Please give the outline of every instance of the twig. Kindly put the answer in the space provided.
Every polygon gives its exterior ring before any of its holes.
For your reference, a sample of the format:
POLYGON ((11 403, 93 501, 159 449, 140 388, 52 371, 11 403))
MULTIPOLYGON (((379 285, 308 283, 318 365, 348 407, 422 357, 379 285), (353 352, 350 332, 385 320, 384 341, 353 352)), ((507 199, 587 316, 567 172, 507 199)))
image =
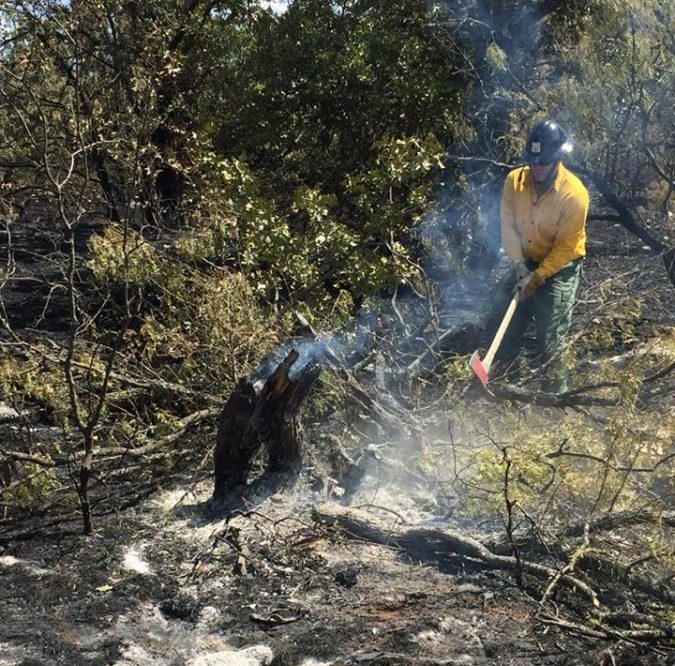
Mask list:
POLYGON ((650 467, 623 466, 611 464, 608 459, 589 453, 569 451, 566 447, 567 439, 560 444, 558 449, 550 453, 544 454, 544 457, 551 459, 565 456, 574 458, 587 459, 605 466, 613 471, 618 472, 652 473, 659 467, 664 464, 675 458, 675 452, 671 453, 660 459, 650 467))
POLYGON ((491 384, 490 388, 496 398, 501 399, 515 400, 515 401, 543 406, 563 408, 565 407, 588 406, 597 406, 614 407, 620 405, 620 400, 615 398, 575 395, 569 396, 565 394, 552 394, 536 392, 537 393, 529 392, 499 384, 491 384))

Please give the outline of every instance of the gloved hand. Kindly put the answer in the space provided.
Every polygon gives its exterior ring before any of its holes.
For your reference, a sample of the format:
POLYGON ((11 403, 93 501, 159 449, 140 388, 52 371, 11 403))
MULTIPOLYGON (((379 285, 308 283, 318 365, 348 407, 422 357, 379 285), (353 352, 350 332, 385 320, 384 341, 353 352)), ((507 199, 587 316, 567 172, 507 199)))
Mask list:
POLYGON ((544 284, 545 280, 540 275, 535 272, 528 272, 528 273, 517 282, 514 289, 514 295, 518 295, 518 300, 522 301, 529 297, 540 287, 544 284))
POLYGON ((530 271, 527 267, 525 261, 515 261, 514 264, 514 273, 517 283, 530 273, 530 271))

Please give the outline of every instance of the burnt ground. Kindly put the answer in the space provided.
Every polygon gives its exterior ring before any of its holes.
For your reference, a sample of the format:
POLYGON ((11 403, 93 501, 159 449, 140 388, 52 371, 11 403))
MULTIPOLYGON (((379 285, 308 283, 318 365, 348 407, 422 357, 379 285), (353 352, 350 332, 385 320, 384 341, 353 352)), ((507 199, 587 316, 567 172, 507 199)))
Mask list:
MULTIPOLYGON (((585 666, 589 664, 665 665, 665 658, 633 646, 584 638, 538 620, 535 599, 516 587, 510 576, 451 561, 443 565, 411 561, 390 548, 354 541, 314 523, 308 510, 312 498, 275 498, 248 515, 238 516, 229 521, 206 521, 199 505, 186 506, 184 490, 162 492, 140 509, 98 520, 98 533, 85 539, 66 526, 40 538, 4 546, 0 561, 0 604, 3 620, 0 630, 0 665, 134 666, 244 664, 445 664, 473 666, 585 666)), ((197 495, 208 496, 208 484, 199 484, 197 495)))
MULTIPOLYGON (((96 533, 85 539, 76 520, 24 535, 0 538, 0 666, 198 666, 270 664, 296 666, 356 664, 444 664, 462 666, 657 666, 675 663, 672 652, 657 651, 619 640, 585 636, 556 624, 547 624, 537 603, 542 589, 516 586, 512 575, 487 570, 478 563, 456 560, 419 562, 393 549, 357 541, 314 521, 311 509, 318 496, 302 491, 299 495, 272 497, 253 512, 226 520, 209 518, 204 505, 211 491, 208 477, 194 485, 189 474, 132 509, 96 517, 96 533)), ((622 354, 656 331, 671 329, 675 320, 675 294, 658 259, 620 228, 598 225, 591 237, 576 327, 591 327, 599 312, 611 322, 610 339, 592 354, 622 354)), ((404 514, 415 524, 437 518, 405 503, 406 488, 390 488, 377 496, 377 504, 404 514)), ((560 606, 560 620, 569 617, 569 607, 560 606)), ((388 511, 371 507, 372 512, 386 516, 388 511)), ((365 494, 354 503, 370 501, 365 494)))

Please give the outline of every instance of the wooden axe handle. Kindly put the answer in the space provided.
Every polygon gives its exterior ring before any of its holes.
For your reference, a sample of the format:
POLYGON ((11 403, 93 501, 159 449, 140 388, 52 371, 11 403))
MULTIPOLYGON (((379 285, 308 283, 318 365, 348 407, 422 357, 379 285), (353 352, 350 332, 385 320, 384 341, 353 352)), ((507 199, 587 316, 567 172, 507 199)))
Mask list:
POLYGON ((492 342, 482 362, 486 372, 488 373, 495 355, 500 345, 516 309, 518 302, 517 296, 514 296, 511 301, 492 342))

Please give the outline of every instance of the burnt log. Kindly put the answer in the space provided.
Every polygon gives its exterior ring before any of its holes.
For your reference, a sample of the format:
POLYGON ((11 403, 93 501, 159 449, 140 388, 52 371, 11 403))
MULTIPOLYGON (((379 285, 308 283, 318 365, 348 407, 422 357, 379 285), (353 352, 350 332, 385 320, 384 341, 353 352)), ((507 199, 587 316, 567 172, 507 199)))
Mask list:
POLYGON ((563 574, 556 568, 510 556, 494 554, 479 540, 473 536, 442 526, 400 526, 400 517, 393 521, 353 508, 346 508, 336 504, 324 502, 313 507, 313 516, 316 522, 329 527, 337 527, 344 530, 346 536, 396 549, 420 561, 432 561, 441 562, 451 556, 457 556, 469 562, 476 561, 496 570, 516 571, 549 581, 557 580, 587 597, 594 606, 598 605, 597 593, 585 582, 567 573, 563 574))
POLYGON ((299 419, 299 409, 319 374, 319 365, 310 363, 296 370, 292 367, 301 355, 293 348, 267 378, 260 378, 262 364, 254 372, 240 380, 221 412, 214 455, 214 484, 213 501, 218 504, 228 503, 232 509, 257 503, 274 492, 294 485, 301 471, 303 452, 302 428, 299 419), (266 470, 249 485, 252 464, 257 452, 266 446, 268 460, 266 470))

